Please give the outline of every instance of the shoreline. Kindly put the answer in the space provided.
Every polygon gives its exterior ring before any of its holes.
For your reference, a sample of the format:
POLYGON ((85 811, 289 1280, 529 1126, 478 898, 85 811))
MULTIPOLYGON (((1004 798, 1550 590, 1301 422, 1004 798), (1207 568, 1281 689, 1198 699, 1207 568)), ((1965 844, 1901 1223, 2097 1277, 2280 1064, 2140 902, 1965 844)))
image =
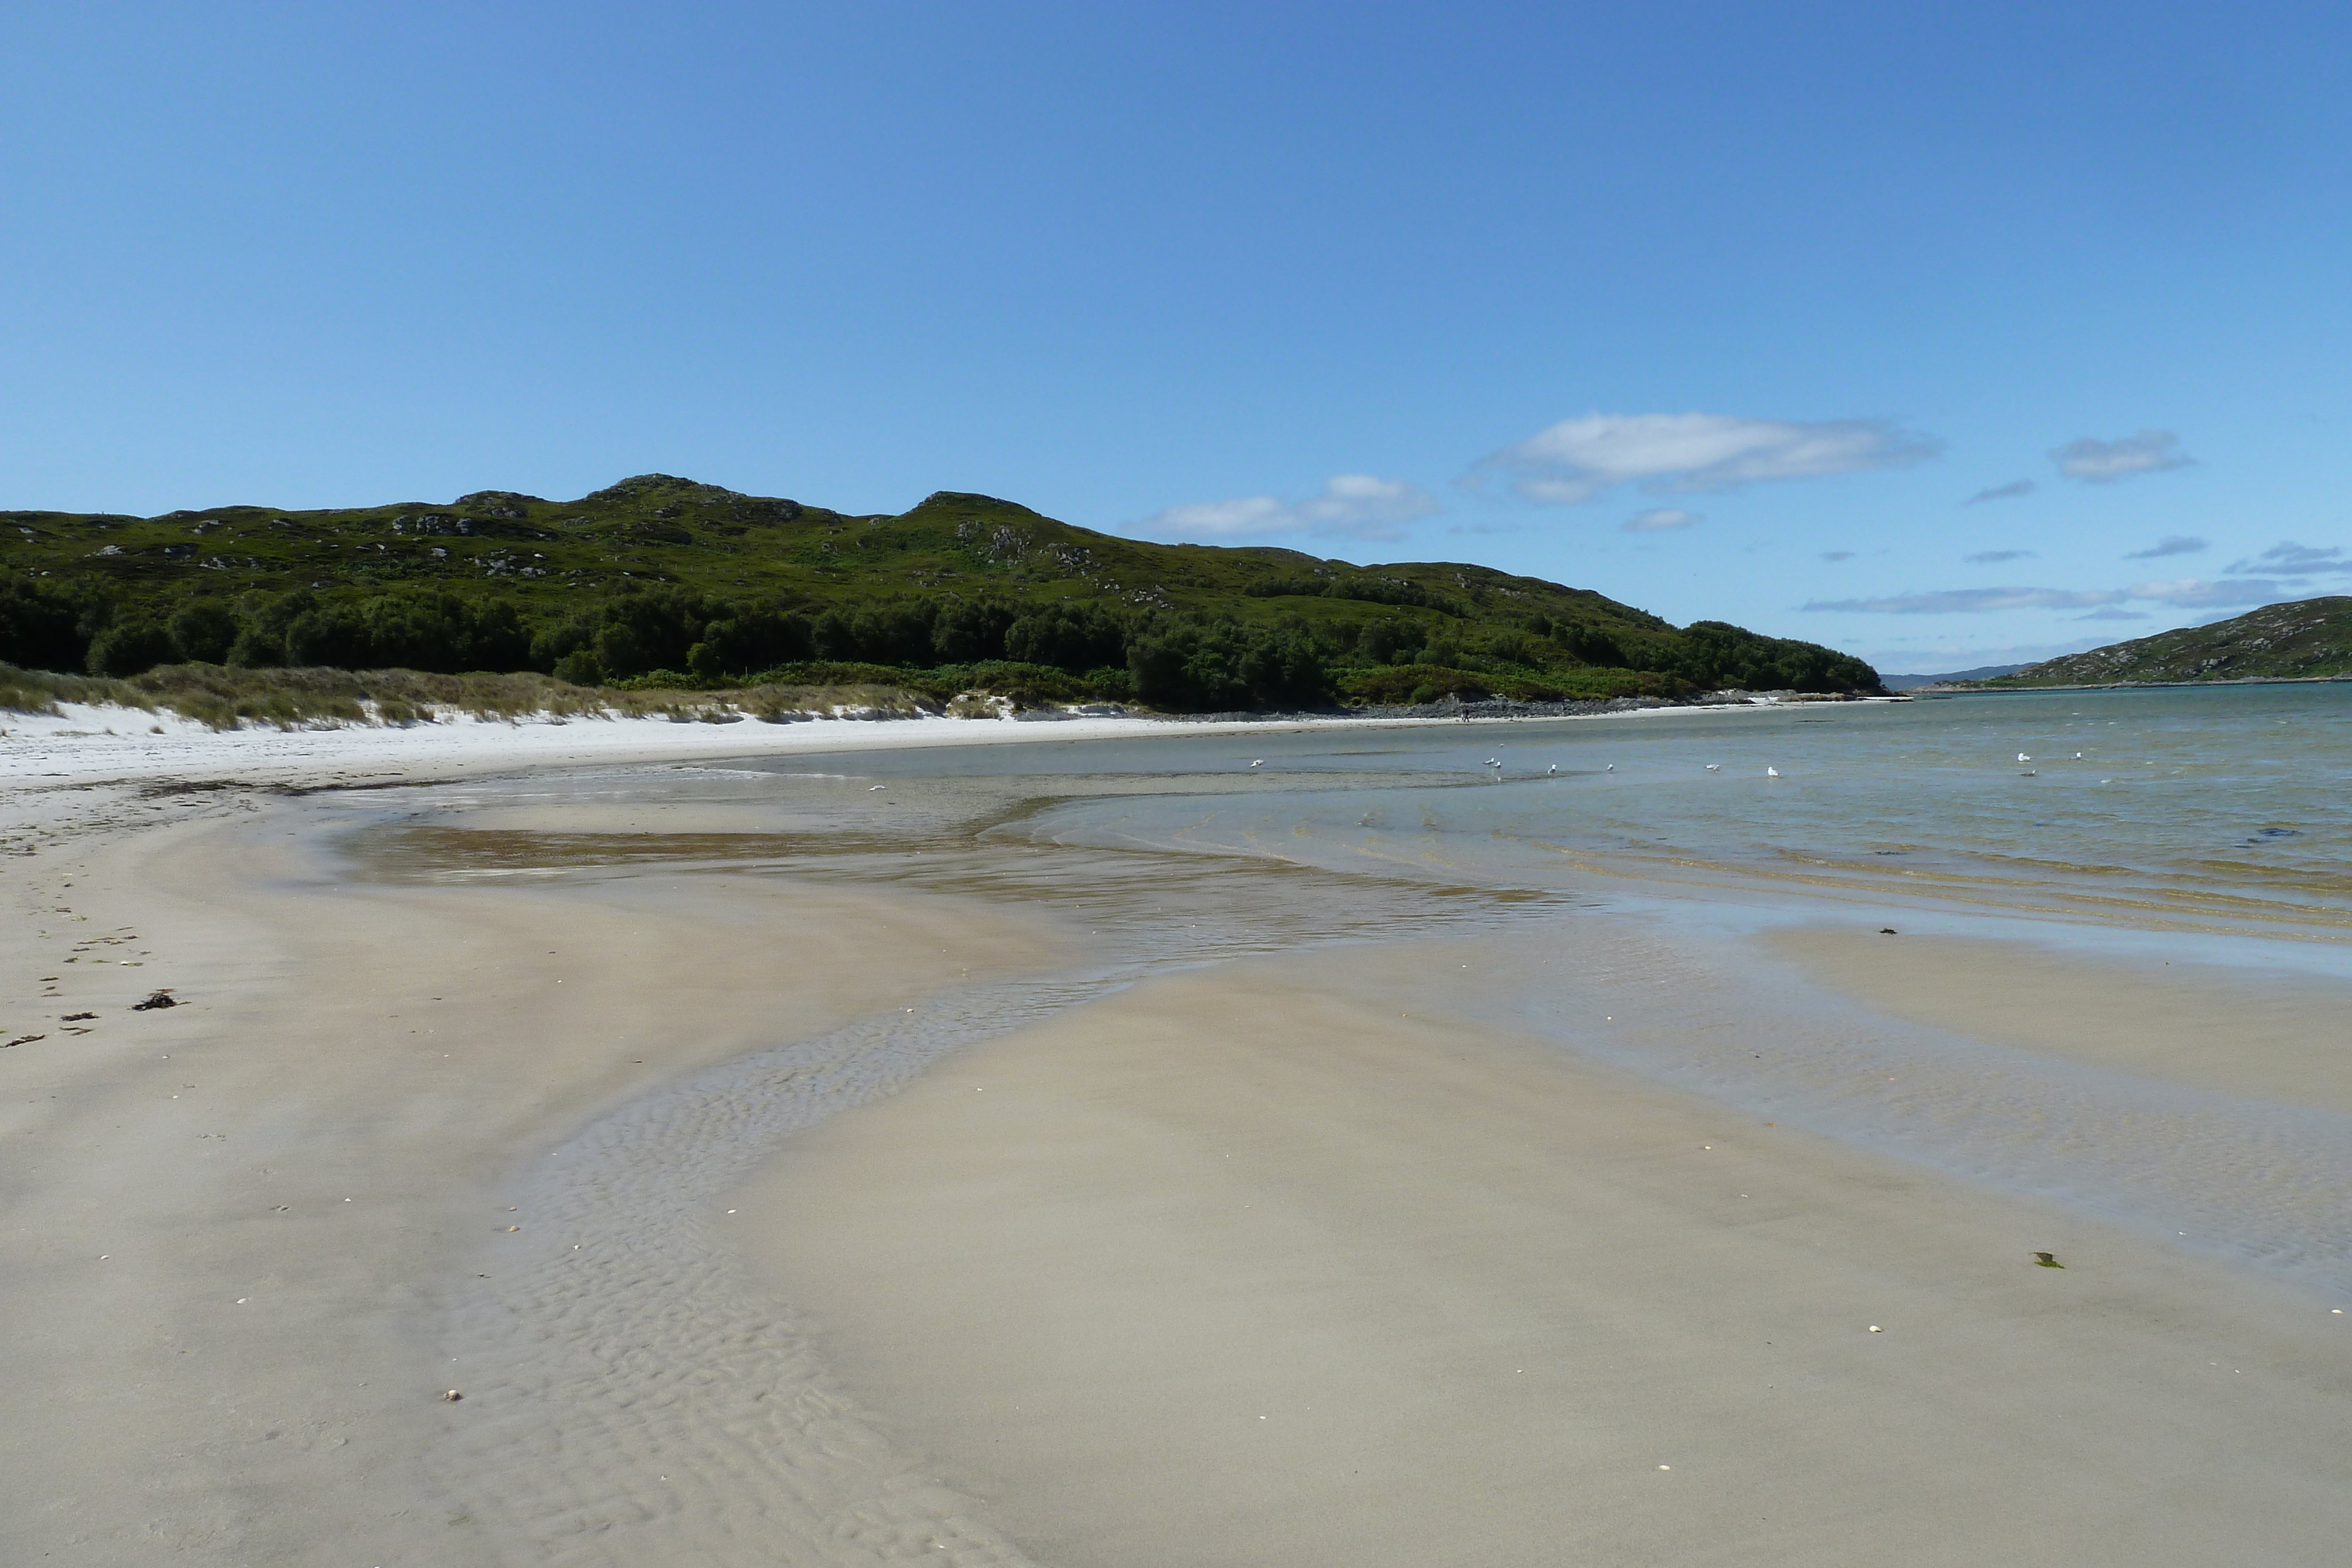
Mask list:
MULTIPOLYGON (((1085 716, 1045 719, 858 716, 778 724, 625 716, 481 719, 460 716, 407 725, 340 725, 283 729, 257 726, 220 731, 195 721, 131 708, 61 704, 58 715, 0 715, 0 786, 58 779, 75 785, 180 776, 317 787, 349 787, 355 770, 425 783, 519 767, 562 767, 966 745, 1171 736, 1238 735, 1521 723, 1534 717, 1568 720, 1786 711, 1781 702, 1753 702, 1628 706, 1589 713, 1402 716, 1305 716, 1167 717, 1085 716)), ((1903 698, 1855 700, 1891 704, 1903 698)))

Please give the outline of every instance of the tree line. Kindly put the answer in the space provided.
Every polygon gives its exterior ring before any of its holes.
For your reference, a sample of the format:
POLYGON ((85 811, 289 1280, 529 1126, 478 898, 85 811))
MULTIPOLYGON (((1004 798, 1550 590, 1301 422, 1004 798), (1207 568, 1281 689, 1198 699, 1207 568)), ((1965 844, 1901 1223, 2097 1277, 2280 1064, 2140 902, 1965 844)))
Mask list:
POLYGON ((539 671, 578 685, 611 684, 666 672, 717 684, 817 661, 923 671, 1003 663, 1062 673, 1097 691, 1184 712, 1318 705, 1330 701, 1337 674, 1369 666, 1417 665, 1442 672, 1595 667, 1652 673, 1684 688, 1840 690, 1875 685, 1875 674, 1859 660, 1811 644, 1766 637, 1721 622, 1701 622, 1679 632, 1630 631, 1533 615, 1507 623, 1392 617, 1312 623, 1295 614, 1266 622, 1091 603, 1025 604, 987 599, 918 598, 814 611, 732 601, 668 586, 628 589, 536 616, 510 599, 407 589, 361 599, 324 599, 307 590, 194 597, 163 607, 121 605, 94 587, 14 576, 0 578, 0 663, 124 677, 169 663, 415 670, 433 673, 539 671))

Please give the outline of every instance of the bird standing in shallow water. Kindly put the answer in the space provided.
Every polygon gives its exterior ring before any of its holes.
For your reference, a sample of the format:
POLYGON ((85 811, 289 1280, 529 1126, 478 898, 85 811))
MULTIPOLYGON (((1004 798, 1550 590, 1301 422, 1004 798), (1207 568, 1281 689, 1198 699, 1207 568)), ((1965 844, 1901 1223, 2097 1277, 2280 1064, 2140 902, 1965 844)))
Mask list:
POLYGON ((1776 779, 1780 777, 1776 768, 1769 766, 1765 770, 1767 778, 1772 778, 1776 779))

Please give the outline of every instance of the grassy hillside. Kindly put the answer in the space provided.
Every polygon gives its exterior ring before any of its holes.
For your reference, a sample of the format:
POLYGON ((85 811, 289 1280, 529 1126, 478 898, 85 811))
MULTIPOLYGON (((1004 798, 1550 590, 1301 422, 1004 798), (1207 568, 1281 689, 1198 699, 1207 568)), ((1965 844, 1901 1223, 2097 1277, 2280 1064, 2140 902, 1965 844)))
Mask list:
POLYGON ((2225 622, 2175 631, 2048 661, 1984 684, 1992 688, 2352 675, 2352 596, 2332 596, 2266 607, 2225 622))
POLYGON ((710 685, 814 666, 933 672, 939 681, 1052 695, 1130 697, 1178 709, 1419 699, 1457 689, 1531 697, 1679 693, 1733 685, 1822 691, 1874 688, 1874 672, 1831 650, 1705 622, 1683 629, 1596 593, 1473 566, 1429 562, 1363 567, 1283 549, 1162 545, 1102 535, 983 496, 940 492, 900 516, 852 516, 658 475, 628 479, 572 502, 485 491, 455 500, 304 513, 235 506, 152 517, 0 512, 0 661, 120 676, 172 662, 545 672, 583 685, 677 672, 710 685))

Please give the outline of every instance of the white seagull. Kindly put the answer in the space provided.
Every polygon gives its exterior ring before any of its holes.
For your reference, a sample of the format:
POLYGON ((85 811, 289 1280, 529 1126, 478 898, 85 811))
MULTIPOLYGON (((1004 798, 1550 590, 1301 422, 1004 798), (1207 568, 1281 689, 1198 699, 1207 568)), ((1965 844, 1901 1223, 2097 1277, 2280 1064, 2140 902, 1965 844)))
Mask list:
POLYGON ((1264 765, 1263 758, 1259 759, 1254 759, 1249 763, 1249 767, 1253 768, 1258 768, 1264 765))
POLYGON ((1549 767, 1547 772, 1547 776, 1556 776, 1558 770, 1556 763, 1549 767))
POLYGON ((1776 768, 1768 766, 1766 772, 1767 777, 1776 779, 1780 777, 1776 768))
POLYGON ((2021 752, 2017 755, 2017 761, 2021 764, 2028 763, 2032 761, 2032 758, 2027 754, 2021 752))
POLYGON ((1705 766, 1705 770, 1709 771, 1719 771, 1721 765, 1717 764, 1709 764, 1705 766))

